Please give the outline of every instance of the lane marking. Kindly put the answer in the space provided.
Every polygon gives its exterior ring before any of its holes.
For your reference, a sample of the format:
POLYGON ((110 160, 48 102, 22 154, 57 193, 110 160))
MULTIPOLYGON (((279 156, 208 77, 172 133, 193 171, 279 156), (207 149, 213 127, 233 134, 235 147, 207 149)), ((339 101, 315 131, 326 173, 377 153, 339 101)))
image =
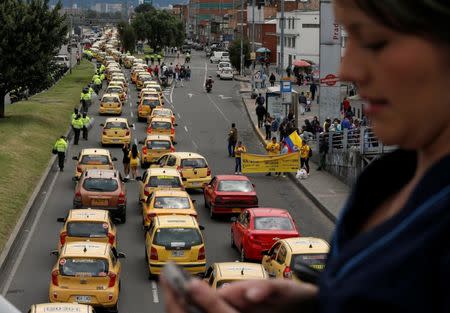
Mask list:
POLYGON ((130 101, 129 104, 130 108, 132 108, 132 103, 130 101))
POLYGON ((232 99, 232 97, 230 97, 222 95, 219 95, 217 96, 223 100, 230 99, 232 99))
POLYGON ((181 119, 181 117, 179 113, 177 113, 178 120, 179 119, 181 119))
POLYGON ((137 139, 135 137, 134 142, 137 146, 138 144, 137 139))
POLYGON ((151 286, 152 284, 152 289, 153 303, 159 303, 158 289, 157 285, 155 281, 152 281, 151 286))
POLYGON ((51 195, 55 184, 60 172, 58 169, 50 184, 46 194, 42 203, 38 210, 24 243, 21 249, 7 280, 1 293, 5 297, 7 293, 15 275, 22 260, 32 237, 32 236, 36 229, 37 225, 51 195))
POLYGON ((226 121, 230 122, 230 121, 226 116, 224 113, 214 101, 208 93, 207 92, 207 97, 209 98, 211 103, 213 104, 223 117, 226 121))
POLYGON ((132 125, 133 130, 136 130, 135 124, 132 125))
POLYGON ((197 151, 198 149, 199 151, 199 148, 195 141, 193 140, 192 139, 192 143, 197 151))
POLYGON ((192 98, 193 94, 192 93, 188 93, 188 97, 191 98, 192 98))
POLYGON ((170 97, 170 101, 173 105, 173 96, 174 86, 171 87, 170 97))
POLYGON ((130 116, 133 117, 134 117, 134 115, 132 111, 130 111, 130 116))
POLYGON ((188 132, 188 130, 187 126, 184 126, 185 131, 188 132))

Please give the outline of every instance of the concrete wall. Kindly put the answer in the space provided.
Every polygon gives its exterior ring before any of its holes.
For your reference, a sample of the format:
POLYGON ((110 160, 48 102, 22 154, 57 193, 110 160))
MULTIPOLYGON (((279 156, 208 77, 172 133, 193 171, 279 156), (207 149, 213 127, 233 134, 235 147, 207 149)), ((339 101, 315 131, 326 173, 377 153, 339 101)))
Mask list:
MULTIPOLYGON (((362 158, 360 152, 357 150, 350 150, 346 151, 338 150, 334 150, 327 153, 326 164, 326 170, 330 173, 349 186, 351 186, 355 183, 356 179, 360 173, 362 168, 362 158)), ((316 152, 313 156, 313 161, 318 162, 319 158, 319 154, 317 149, 313 151, 316 152)))

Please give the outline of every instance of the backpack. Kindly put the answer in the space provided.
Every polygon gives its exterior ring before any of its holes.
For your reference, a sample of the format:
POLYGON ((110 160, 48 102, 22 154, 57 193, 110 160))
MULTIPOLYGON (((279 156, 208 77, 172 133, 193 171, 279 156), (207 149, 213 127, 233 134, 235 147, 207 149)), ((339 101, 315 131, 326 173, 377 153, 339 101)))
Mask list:
POLYGON ((308 157, 311 158, 313 154, 312 150, 310 147, 308 157))
POLYGON ((279 124, 279 123, 277 119, 275 119, 272 123, 272 131, 274 132, 278 130, 279 124))

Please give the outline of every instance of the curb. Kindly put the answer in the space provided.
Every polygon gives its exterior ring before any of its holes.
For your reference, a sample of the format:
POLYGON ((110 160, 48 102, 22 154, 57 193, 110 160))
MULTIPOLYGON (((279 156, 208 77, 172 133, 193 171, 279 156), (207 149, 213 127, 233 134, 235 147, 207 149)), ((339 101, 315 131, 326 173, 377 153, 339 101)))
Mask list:
MULTIPOLYGON (((336 223, 337 219, 332 213, 299 181, 293 173, 287 173, 287 175, 292 182, 294 182, 297 187, 319 208, 322 213, 334 223, 336 223)), ((245 109, 248 117, 257 136, 261 143, 265 146, 266 142, 264 137, 261 133, 252 119, 248 108, 244 101, 245 101, 243 97, 241 97, 242 102, 245 109)))
MULTIPOLYGON (((52 156, 38 183, 34 189, 18 220, 5 245, 0 256, 0 269, 3 267, 15 243, 17 236, 22 229, 25 221, 27 217, 30 213, 32 206, 36 200, 38 195, 49 175, 52 168, 56 162, 57 158, 56 154, 52 156)), ((69 128, 65 135, 69 142, 68 148, 66 154, 67 155, 70 150, 70 136, 72 132, 72 129, 69 125, 69 128)))
POLYGON ((235 77, 234 75, 234 80, 242 82, 250 82, 250 79, 245 77, 241 77, 236 75, 235 77))

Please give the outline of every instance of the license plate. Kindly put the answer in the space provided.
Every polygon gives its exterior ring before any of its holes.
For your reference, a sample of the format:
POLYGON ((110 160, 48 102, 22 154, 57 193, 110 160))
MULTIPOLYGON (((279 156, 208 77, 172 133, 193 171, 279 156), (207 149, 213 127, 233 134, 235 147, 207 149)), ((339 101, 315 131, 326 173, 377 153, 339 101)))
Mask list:
POLYGON ((108 200, 106 199, 92 199, 91 202, 92 205, 95 206, 107 206, 108 204, 108 200))
POLYGON ((199 182, 193 182, 190 184, 194 187, 199 186, 201 186, 201 183, 199 182))
POLYGON ((232 211, 234 213, 240 213, 242 210, 243 209, 237 208, 233 208, 232 211))
POLYGON ((175 257, 180 257, 184 256, 184 251, 182 250, 173 250, 172 252, 172 256, 175 257))
POLYGON ((75 297, 76 301, 76 302, 81 303, 90 303, 91 301, 91 297, 89 296, 77 296, 75 297))
POLYGON ((111 141, 116 142, 120 142, 120 139, 114 139, 111 141))

